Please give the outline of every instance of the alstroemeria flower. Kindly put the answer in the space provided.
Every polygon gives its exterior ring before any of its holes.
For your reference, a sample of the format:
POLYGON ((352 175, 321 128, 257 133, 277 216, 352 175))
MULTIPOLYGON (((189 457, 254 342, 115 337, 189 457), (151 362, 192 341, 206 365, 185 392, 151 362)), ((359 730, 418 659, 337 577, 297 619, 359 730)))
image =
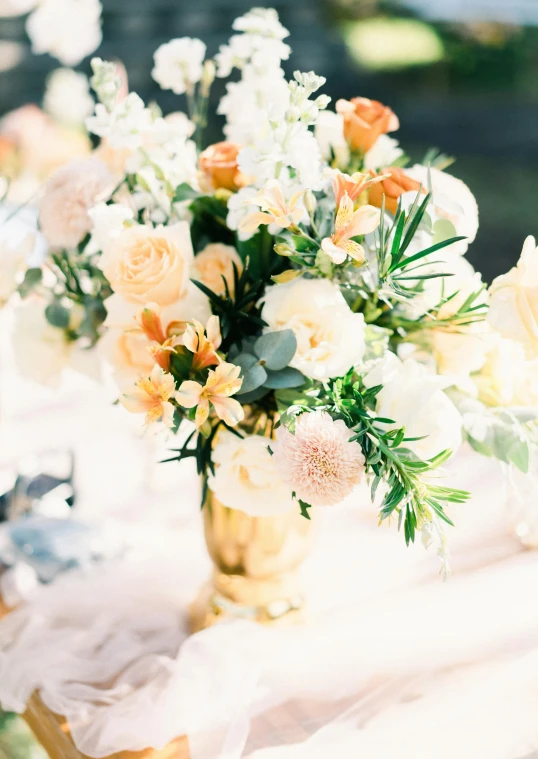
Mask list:
POLYGON ((241 367, 223 361, 214 370, 210 370, 205 386, 191 380, 183 381, 176 395, 177 402, 186 408, 196 408, 195 423, 198 428, 202 426, 209 416, 210 404, 212 405, 218 417, 230 426, 234 426, 244 418, 244 412, 240 403, 230 397, 240 390, 243 380, 239 376, 241 372, 241 367))
POLYGON ((194 354, 192 368, 195 372, 221 362, 217 352, 222 340, 220 329, 220 324, 218 316, 212 315, 208 320, 206 329, 199 321, 194 320, 188 324, 183 337, 183 345, 194 354))
POLYGON ((344 173, 337 169, 327 171, 333 180, 333 185, 337 208, 339 207, 342 199, 346 193, 354 203, 363 191, 364 192, 371 185, 382 181, 387 177, 384 175, 374 176, 360 172, 356 172, 351 175, 344 173))
POLYGON ((259 206, 262 210, 258 212, 254 212, 245 217, 239 225, 239 231, 249 234, 258 229, 260 225, 268 225, 273 223, 283 228, 297 225, 304 214, 304 209, 296 207, 298 201, 306 190, 300 190, 293 195, 288 204, 278 182, 271 179, 254 197, 248 199, 247 204, 259 206))
POLYGON ((173 423, 174 405, 169 401, 176 396, 176 390, 174 378, 171 374, 164 371, 161 367, 156 365, 152 371, 150 377, 141 379, 137 382, 132 390, 124 394, 120 401, 127 410, 132 413, 144 413, 146 426, 162 419, 165 425, 171 427, 173 423))
POLYGON ((168 323, 165 328, 162 323, 161 310, 157 304, 149 304, 138 312, 136 320, 139 327, 144 333, 150 342, 148 349, 155 361, 163 370, 168 371, 170 364, 170 356, 177 346, 181 344, 181 336, 188 325, 182 321, 173 321, 168 323))
POLYGON ((335 222, 335 230, 331 237, 324 238, 321 245, 322 249, 336 265, 344 262, 348 255, 359 263, 366 261, 363 247, 351 238, 373 232, 380 223, 380 210, 369 205, 362 206, 354 212, 354 203, 348 194, 344 194, 339 204, 335 222))

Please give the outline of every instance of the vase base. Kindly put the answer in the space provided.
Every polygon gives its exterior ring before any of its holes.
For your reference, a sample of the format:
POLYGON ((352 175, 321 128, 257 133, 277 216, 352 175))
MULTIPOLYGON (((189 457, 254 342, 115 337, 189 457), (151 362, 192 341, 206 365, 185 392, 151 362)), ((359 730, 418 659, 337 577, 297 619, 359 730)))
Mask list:
POLYGON ((276 596, 271 600, 246 604, 235 601, 216 590, 214 584, 210 581, 202 590, 197 598, 191 605, 189 611, 190 631, 194 633, 224 621, 234 619, 241 619, 258 623, 267 626, 286 626, 304 624, 306 616, 305 601, 303 594, 298 593, 283 597, 276 596))

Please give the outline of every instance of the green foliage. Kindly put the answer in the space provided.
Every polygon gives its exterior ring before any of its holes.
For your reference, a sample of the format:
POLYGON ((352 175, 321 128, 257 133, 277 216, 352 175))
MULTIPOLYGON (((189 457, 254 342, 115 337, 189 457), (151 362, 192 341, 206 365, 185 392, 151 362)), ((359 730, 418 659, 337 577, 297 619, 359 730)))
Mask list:
POLYGON ((45 315, 49 323, 53 326, 62 329, 66 329, 69 325, 70 318, 68 309, 63 306, 57 301, 54 301, 48 305, 45 310, 45 315))
POLYGON ((18 288, 19 293, 22 298, 26 298, 42 281, 42 270, 39 268, 30 268, 26 270, 22 283, 21 283, 18 288))
POLYGON ((232 362, 240 366, 242 370, 243 384, 240 392, 236 396, 238 400, 244 403, 260 399, 269 389, 280 389, 297 387, 305 383, 305 379, 302 373, 288 365, 295 354, 297 345, 295 336, 292 330, 282 330, 263 334, 254 341, 243 341, 241 345, 241 352, 237 353, 237 348, 229 353, 229 357, 232 362))

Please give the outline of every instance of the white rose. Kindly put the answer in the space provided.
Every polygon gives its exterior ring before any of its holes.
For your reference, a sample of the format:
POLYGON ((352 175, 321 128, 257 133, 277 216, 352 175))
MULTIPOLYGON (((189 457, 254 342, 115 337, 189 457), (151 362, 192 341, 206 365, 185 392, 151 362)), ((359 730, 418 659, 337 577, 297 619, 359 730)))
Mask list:
POLYGON ((325 279, 306 279, 300 278, 289 283, 272 286, 266 290, 261 317, 268 323, 268 331, 291 329, 297 340, 296 354, 290 364, 308 377, 322 381, 335 377, 343 376, 350 368, 359 364, 365 353, 365 325, 363 315, 353 313, 336 285, 325 279))
POLYGON ((530 360, 526 357, 524 349, 521 344, 509 339, 497 337, 493 346, 487 355, 487 359, 479 374, 474 378, 478 389, 479 398, 486 403, 495 406, 517 406, 538 407, 538 358, 530 360))
POLYGON ((490 305, 488 320, 492 327, 503 336, 514 340, 522 344, 529 358, 538 358, 538 251, 535 238, 530 236, 526 238, 518 264, 507 273, 496 278, 490 288, 490 305))
POLYGON ((405 427, 406 437, 413 438, 424 438, 405 444, 421 458, 429 459, 446 449, 455 451, 461 443, 462 425, 461 414, 442 389, 448 385, 446 379, 427 372, 424 367, 412 359, 402 361, 392 353, 387 353, 364 378, 365 386, 372 387, 380 384, 384 386, 377 396, 376 412, 378 416, 395 420, 395 425, 387 425, 387 429, 405 427))
POLYGON ((100 261, 100 266, 115 292, 121 294, 126 300, 143 305, 153 302, 160 306, 171 305, 186 295, 189 282, 189 271, 193 257, 190 228, 187 222, 179 222, 168 227, 160 226, 155 228, 143 225, 135 225, 123 230, 104 251, 100 261))
POLYGON ((45 305, 42 301, 30 299, 16 309, 13 342, 16 362, 21 373, 37 383, 58 386, 63 372, 68 366, 95 379, 100 378, 100 365, 95 351, 81 349, 76 342, 66 340, 64 331, 49 324, 45 316, 45 305))
POLYGON ((291 496, 290 489, 281 481, 274 458, 268 451, 269 441, 266 437, 255 435, 248 436, 242 439, 228 432, 223 432, 220 436, 211 456, 215 465, 215 475, 210 475, 208 485, 219 501, 225 506, 243 511, 251 516, 257 517, 274 516, 288 511, 296 506, 291 496))
MULTIPOLYGON (((137 326, 136 318, 141 306, 127 301, 116 293, 106 300, 107 316, 105 323, 107 330, 98 345, 104 356, 111 365, 118 383, 122 385, 135 381, 145 374, 150 372, 155 363, 149 351, 150 343, 145 335, 137 326)), ((205 325, 212 312, 211 311, 208 298, 193 284, 189 283, 186 296, 172 304, 161 309, 161 322, 165 331, 171 322, 195 319, 205 325)))
MULTIPOLYGON (((429 185, 429 177, 431 178, 432 194, 432 202, 428 210, 437 239, 441 239, 445 237, 462 236, 468 238, 450 246, 449 251, 463 256, 476 236, 478 229, 478 207, 475 197, 463 181, 441 170, 417 164, 412 167, 405 169, 405 173, 413 179, 419 182, 427 189, 429 185), (448 222, 446 235, 443 234, 443 225, 448 222)), ((417 193, 407 193, 411 196, 409 202, 414 202, 417 193)))

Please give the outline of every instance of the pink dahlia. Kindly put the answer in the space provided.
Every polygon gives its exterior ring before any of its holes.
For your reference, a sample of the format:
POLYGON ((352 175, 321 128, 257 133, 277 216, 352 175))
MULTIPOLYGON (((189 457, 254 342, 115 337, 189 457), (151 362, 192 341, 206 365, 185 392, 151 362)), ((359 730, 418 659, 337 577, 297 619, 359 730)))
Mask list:
POLYGON ((326 412, 305 413, 298 417, 294 435, 286 427, 279 427, 276 432, 276 440, 272 447, 279 472, 282 478, 296 494, 298 498, 313 506, 323 506, 334 505, 342 501, 362 479, 365 469, 365 459, 360 445, 356 442, 349 442, 352 433, 342 420, 336 421, 326 412))

